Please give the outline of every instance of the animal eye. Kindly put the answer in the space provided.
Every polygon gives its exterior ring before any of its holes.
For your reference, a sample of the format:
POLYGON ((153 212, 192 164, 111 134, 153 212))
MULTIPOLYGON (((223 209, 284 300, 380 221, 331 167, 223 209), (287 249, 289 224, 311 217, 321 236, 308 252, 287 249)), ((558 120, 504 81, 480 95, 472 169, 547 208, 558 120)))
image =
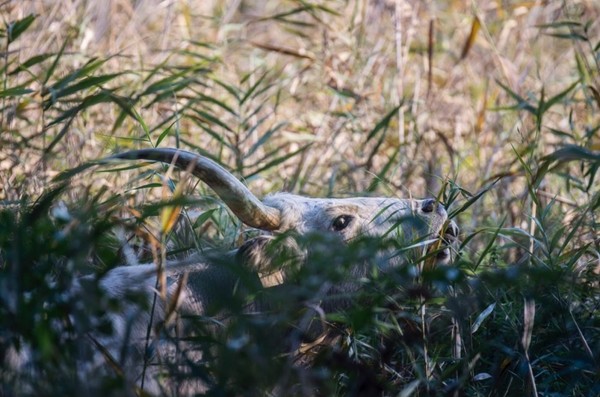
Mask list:
POLYGON ((340 231, 346 228, 351 222, 353 218, 352 216, 348 215, 341 215, 334 219, 332 226, 333 230, 338 231, 340 231))

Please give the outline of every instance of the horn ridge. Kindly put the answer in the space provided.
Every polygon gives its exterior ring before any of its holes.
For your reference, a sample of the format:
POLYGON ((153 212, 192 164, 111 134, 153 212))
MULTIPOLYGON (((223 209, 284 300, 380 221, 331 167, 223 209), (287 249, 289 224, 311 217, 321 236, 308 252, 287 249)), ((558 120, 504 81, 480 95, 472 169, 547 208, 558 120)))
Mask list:
POLYGON ((129 151, 109 157, 109 159, 144 160, 157 161, 174 165, 181 169, 191 169, 192 174, 210 186, 237 217, 244 223, 249 226, 265 230, 274 230, 279 228, 281 219, 280 211, 276 208, 265 205, 240 181, 228 171, 212 160, 194 153, 179 149, 169 148, 153 148, 129 151))

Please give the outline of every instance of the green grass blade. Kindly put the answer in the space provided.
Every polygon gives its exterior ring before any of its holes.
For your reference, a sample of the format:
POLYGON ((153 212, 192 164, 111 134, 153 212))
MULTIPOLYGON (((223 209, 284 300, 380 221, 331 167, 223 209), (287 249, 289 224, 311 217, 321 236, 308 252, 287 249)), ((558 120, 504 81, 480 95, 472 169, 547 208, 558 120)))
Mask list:
POLYGON ((244 179, 249 179, 265 171, 274 167, 299 154, 303 152, 313 144, 308 144, 295 151, 285 155, 277 158, 269 162, 263 166, 252 172, 244 176, 244 179))
POLYGON ((522 97, 513 91, 507 86, 498 80, 496 80, 497 84, 501 86, 511 97, 517 101, 516 108, 525 110, 529 112, 534 115, 538 114, 537 108, 530 103, 522 97))
POLYGON ((32 13, 24 18, 13 22, 10 22, 7 26, 6 33, 7 31, 7 44, 9 45, 16 40, 20 35, 26 31, 36 18, 32 13))
POLYGON ((580 84, 580 81, 578 80, 561 92, 555 96, 546 101, 542 104, 540 104, 540 111, 541 113, 545 113, 545 112, 556 104, 563 100, 572 90, 580 84))
POLYGON ((116 73, 114 74, 103 75, 97 76, 93 76, 85 78, 74 84, 67 86, 56 91, 50 89, 49 94, 50 92, 51 98, 47 102, 46 109, 50 107, 54 103, 55 103, 61 98, 92 88, 102 88, 101 85, 112 80, 117 77, 122 75, 124 73, 116 73))
POLYGON ((388 159, 386 163, 379 173, 375 176, 367 189, 368 192, 374 192, 378 186, 381 182, 386 180, 386 176, 394 163, 397 157, 400 152, 399 146, 394 152, 388 159))
POLYGON ((251 155, 262 146, 267 143, 272 136, 277 132, 288 124, 287 122, 281 122, 270 128, 258 139, 256 143, 255 142, 247 152, 246 157, 251 155))
POLYGON ((10 76, 18 75, 20 73, 29 70, 30 67, 40 64, 56 54, 50 53, 45 54, 41 54, 35 55, 31 57, 25 61, 21 63, 11 71, 7 74, 10 76))
POLYGON ((379 131, 387 129, 392 118, 395 116, 402 105, 402 103, 396 106, 385 115, 375 126, 369 133, 366 140, 367 142, 377 135, 379 131))
POLYGON ((18 97, 29 94, 34 92, 34 90, 27 88, 23 86, 18 86, 16 87, 12 87, 5 90, 0 90, 0 98, 14 97, 18 97))
POLYGON ((463 212, 477 202, 480 198, 494 187, 500 180, 500 177, 489 184, 485 186, 481 189, 474 195, 464 204, 459 208, 449 213, 449 218, 454 218, 459 214, 463 212))

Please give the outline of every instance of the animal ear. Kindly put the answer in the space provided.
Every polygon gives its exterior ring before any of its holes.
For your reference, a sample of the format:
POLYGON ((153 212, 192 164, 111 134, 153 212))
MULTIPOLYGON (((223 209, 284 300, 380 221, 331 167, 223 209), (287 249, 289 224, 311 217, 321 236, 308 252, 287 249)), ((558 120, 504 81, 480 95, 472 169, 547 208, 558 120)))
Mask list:
POLYGON ((260 272, 266 270, 269 266, 270 263, 268 255, 266 253, 266 247, 273 238, 272 236, 259 236, 245 242, 237 251, 237 257, 239 261, 250 268, 260 272))
POLYGON ((305 254, 293 237, 289 236, 282 237, 266 236, 259 236, 245 242, 238 250, 237 256, 240 261, 250 268, 263 274, 267 274, 282 270, 290 264, 299 264, 305 258, 305 254))

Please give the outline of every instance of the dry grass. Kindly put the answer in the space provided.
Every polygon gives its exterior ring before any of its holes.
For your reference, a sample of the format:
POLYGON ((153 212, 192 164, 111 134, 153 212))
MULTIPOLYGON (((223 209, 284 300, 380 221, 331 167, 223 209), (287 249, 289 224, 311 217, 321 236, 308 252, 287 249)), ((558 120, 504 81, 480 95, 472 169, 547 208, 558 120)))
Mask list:
MULTIPOLYGON (((91 57, 112 58, 101 68, 104 73, 130 72, 107 84, 105 88, 118 87, 119 94, 129 96, 143 89, 147 72, 162 64, 185 69, 203 61, 182 51, 204 54, 216 61, 208 63, 211 76, 237 87, 241 76, 251 73, 249 84, 266 71, 273 87, 239 110, 248 114, 263 100, 267 105, 249 120, 250 125, 261 117, 269 117, 239 149, 242 153, 255 143, 264 129, 281 121, 288 124, 269 140, 268 148, 280 148, 286 154, 310 142, 310 150, 261 175, 266 181, 251 183, 262 192, 282 188, 313 194, 329 194, 325 186, 334 185, 333 195, 364 191, 399 147, 400 151, 385 176, 388 194, 423 196, 435 195, 446 176, 470 191, 476 191, 496 175, 515 174, 503 181, 502 198, 491 203, 493 219, 517 211, 508 207, 513 199, 520 200, 524 185, 512 150, 536 141, 538 155, 550 153, 563 139, 548 133, 550 128, 570 130, 569 111, 583 112, 585 104, 553 109, 544 120, 541 137, 531 136, 535 122, 529 114, 493 110, 513 103, 497 81, 524 97, 538 95, 543 87, 548 98, 577 80, 575 60, 578 47, 547 35, 537 26, 584 16, 585 20, 596 21, 599 11, 590 0, 564 6, 561 2, 516 2, 509 4, 466 5, 461 2, 440 3, 365 1, 326 3, 330 13, 316 9, 275 20, 271 17, 310 3, 288 1, 253 4, 245 2, 120 1, 100 3, 75 0, 12 2, 5 6, 4 22, 34 13, 40 17, 9 54, 21 62, 39 53, 56 52, 67 42, 56 78, 80 67, 91 57), (401 102, 403 125, 394 118, 382 143, 373 154, 375 140, 367 141, 366 135, 388 111, 401 102), (481 22, 478 30, 469 38, 476 17, 481 22), (205 43, 213 48, 199 49, 193 42, 205 43)), ((2 166, 5 198, 19 198, 21 186, 17 181, 26 177, 30 194, 38 192, 56 172, 108 154, 116 146, 133 145, 116 137, 140 136, 140 127, 132 120, 111 131, 119 110, 114 104, 92 107, 75 120, 57 147, 45 173, 39 150, 35 150, 3 144, 2 166)), ((3 129, 24 136, 42 135, 28 143, 42 149, 63 126, 47 127, 49 118, 40 117, 41 97, 34 92, 25 104, 20 100, 15 112, 36 122, 30 126, 16 118, 3 121, 3 129)), ((151 130, 184 106, 185 100, 174 95, 160 103, 136 108, 151 130)), ((178 125, 181 136, 216 155, 222 149, 201 129, 183 117, 178 125)), ((543 188, 546 193, 577 202, 582 198, 555 185, 543 188)), ((230 101, 222 88, 207 80, 202 94, 230 101)), ((574 121, 576 132, 598 122, 598 116, 590 112, 574 121)), ((216 108, 216 116, 241 131, 240 121, 216 108)), ((243 160, 250 164, 260 159, 263 149, 243 160)), ((223 162, 233 166, 235 154, 224 152, 223 162)), ((590 37, 597 36, 598 23, 591 24, 590 37)), ((162 146, 174 145, 174 138, 162 142, 162 146)), ((40 91, 39 82, 29 86, 40 91)))

